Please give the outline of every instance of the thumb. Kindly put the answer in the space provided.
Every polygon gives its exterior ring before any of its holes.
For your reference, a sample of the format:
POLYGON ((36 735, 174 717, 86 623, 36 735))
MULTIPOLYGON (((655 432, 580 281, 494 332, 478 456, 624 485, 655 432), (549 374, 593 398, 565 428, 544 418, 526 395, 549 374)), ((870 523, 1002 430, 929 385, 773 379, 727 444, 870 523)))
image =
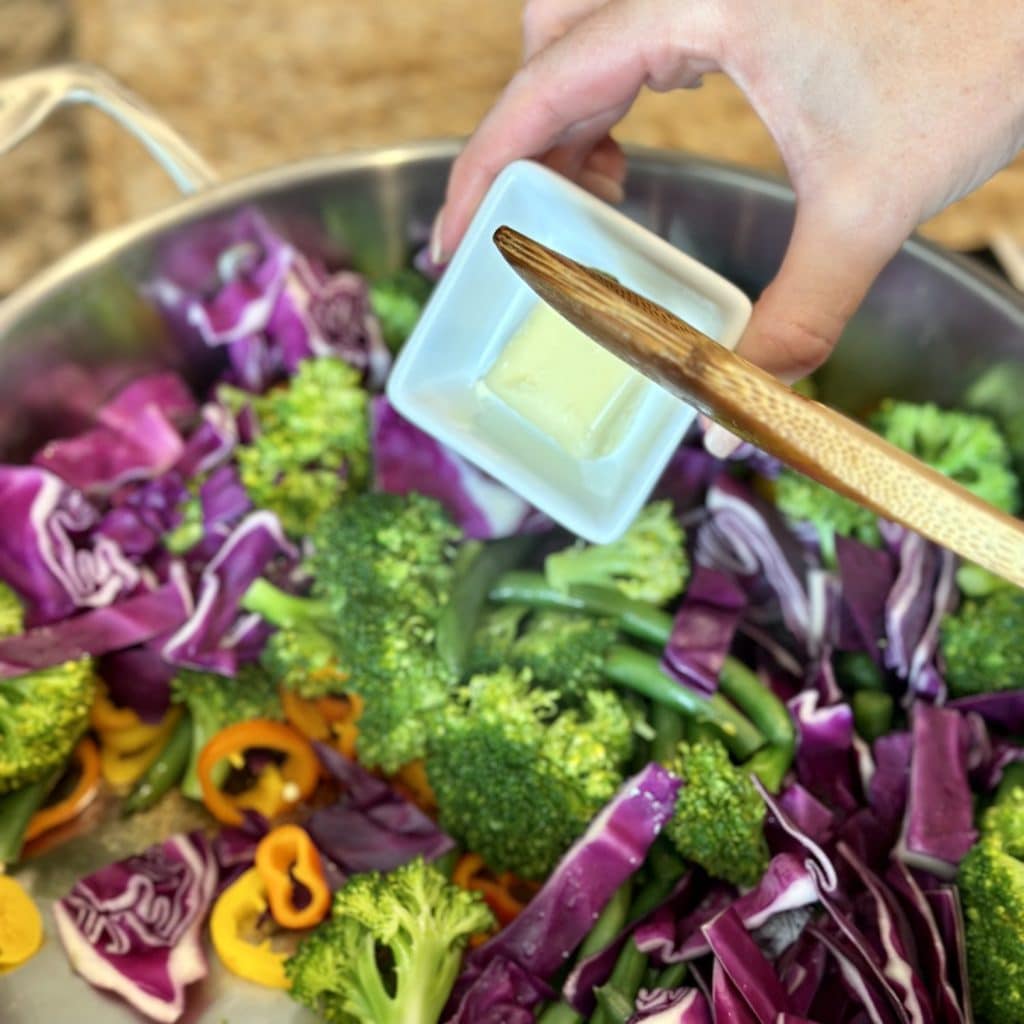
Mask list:
POLYGON ((790 384, 817 369, 829 357, 852 314, 856 311, 879 273, 893 256, 906 236, 879 223, 861 223, 848 215, 838 219, 812 206, 799 209, 790 242, 779 272, 754 305, 750 322, 735 351, 745 358, 790 384))
MULTIPOLYGON (((870 211, 859 224, 855 217, 832 218, 828 212, 806 206, 799 209, 791 238, 781 269, 754 305, 750 322, 736 349, 737 353, 790 385, 815 370, 828 359, 844 328, 883 268, 908 236, 879 218, 869 223, 870 211)), ((741 441, 724 428, 709 421, 704 424, 704 447, 717 458, 728 458, 739 446, 741 441)))

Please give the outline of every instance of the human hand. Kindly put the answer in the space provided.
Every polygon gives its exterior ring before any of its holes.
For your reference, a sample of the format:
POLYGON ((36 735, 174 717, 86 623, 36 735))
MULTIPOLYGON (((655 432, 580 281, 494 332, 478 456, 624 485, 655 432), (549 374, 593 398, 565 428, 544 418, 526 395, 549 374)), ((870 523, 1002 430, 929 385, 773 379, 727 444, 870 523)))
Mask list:
POLYGON ((791 383, 823 363, 878 273, 917 225, 986 180, 1024 146, 1024 94, 1018 86, 1024 67, 1024 6, 1003 0, 778 0, 756 4, 730 0, 530 0, 524 12, 524 63, 454 164, 441 217, 435 227, 435 254, 441 259, 452 253, 489 185, 504 166, 520 157, 538 158, 612 202, 620 196, 626 162, 609 134, 644 86, 661 91, 698 85, 703 74, 723 70, 745 93, 777 143, 797 196, 797 217, 782 267, 759 299, 739 349, 744 356, 791 383))

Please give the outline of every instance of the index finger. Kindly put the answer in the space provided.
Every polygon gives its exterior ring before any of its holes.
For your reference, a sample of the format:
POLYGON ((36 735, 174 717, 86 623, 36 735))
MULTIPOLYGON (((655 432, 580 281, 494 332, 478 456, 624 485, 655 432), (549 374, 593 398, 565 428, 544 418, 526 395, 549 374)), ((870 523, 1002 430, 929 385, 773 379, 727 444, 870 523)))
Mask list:
POLYGON ((592 13, 528 62, 513 78, 453 164, 436 241, 442 259, 452 254, 489 187, 502 169, 514 160, 539 156, 577 133, 601 138, 625 112, 645 83, 668 89, 693 57, 716 62, 713 4, 682 5, 651 0, 617 0, 592 13))

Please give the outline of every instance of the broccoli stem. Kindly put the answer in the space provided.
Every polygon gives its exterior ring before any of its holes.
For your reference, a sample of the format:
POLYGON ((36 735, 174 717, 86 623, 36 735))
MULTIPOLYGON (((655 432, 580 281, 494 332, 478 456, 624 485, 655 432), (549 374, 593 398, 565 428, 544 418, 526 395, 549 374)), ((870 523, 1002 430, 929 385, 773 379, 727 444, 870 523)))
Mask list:
POLYGON ((63 773, 63 769, 59 769, 43 778, 9 794, 0 797, 0 874, 8 866, 17 863, 22 849, 24 834, 33 815, 42 807, 51 791, 63 773))
POLYGON ((309 621, 328 617, 328 608, 316 599, 298 596, 287 593, 261 577, 252 583, 242 598, 241 607, 247 611, 258 614, 275 626, 288 628, 299 626, 309 621))
POLYGON ((686 717, 701 720, 713 725, 732 754, 743 761, 764 745, 765 737, 758 728, 721 694, 706 698, 681 685, 665 673, 656 657, 622 644, 612 646, 606 658, 604 670, 608 678, 615 683, 640 694, 657 703, 667 705, 686 717))
POLYGON ((659 972, 653 987, 657 990, 672 990, 680 987, 688 975, 688 965, 685 961, 668 965, 659 972))
POLYGON ((770 791, 777 792, 792 762, 796 742, 795 729, 789 712, 785 705, 750 669, 734 658, 727 656, 719 675, 719 691, 736 705, 765 737, 768 744, 749 761, 750 768, 770 791))
POLYGON ((858 734, 869 743, 890 731, 894 712, 894 702, 890 694, 884 692, 871 690, 859 690, 854 693, 851 701, 853 710, 855 727, 858 734))
POLYGON ((436 634, 436 649, 446 667, 459 679, 465 676, 475 630, 489 592, 501 576, 524 559, 536 542, 536 538, 530 535, 505 538, 479 547, 466 566, 457 571, 449 600, 439 616, 436 634))
POLYGON ((492 602, 521 604, 534 608, 552 608, 581 611, 615 620, 621 631, 637 639, 659 646, 664 646, 670 638, 673 624, 672 616, 652 604, 629 598, 613 588, 591 585, 578 585, 565 592, 552 587, 540 572, 512 571, 504 574, 496 582, 489 595, 492 602))

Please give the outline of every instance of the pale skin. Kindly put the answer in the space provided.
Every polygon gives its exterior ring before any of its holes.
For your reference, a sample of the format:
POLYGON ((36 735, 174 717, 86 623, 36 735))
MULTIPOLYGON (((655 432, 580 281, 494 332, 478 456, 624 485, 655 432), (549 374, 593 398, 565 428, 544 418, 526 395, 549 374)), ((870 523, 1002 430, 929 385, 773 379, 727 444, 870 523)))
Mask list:
MULTIPOLYGON (((740 87, 775 139, 797 197, 797 216, 787 252, 775 279, 759 298, 739 349, 747 358, 792 383, 824 362, 879 272, 918 225, 983 183, 1024 148, 1024 2, 1005 0, 528 0, 524 9, 524 63, 479 126, 452 168, 444 207, 434 227, 433 252, 439 263, 452 254, 490 183, 505 165, 518 158, 538 158, 610 202, 621 199, 626 161, 610 134, 643 87, 663 91, 698 86, 704 73, 724 72, 740 87)), ((709 447, 728 450, 728 437, 711 433, 709 447)))

